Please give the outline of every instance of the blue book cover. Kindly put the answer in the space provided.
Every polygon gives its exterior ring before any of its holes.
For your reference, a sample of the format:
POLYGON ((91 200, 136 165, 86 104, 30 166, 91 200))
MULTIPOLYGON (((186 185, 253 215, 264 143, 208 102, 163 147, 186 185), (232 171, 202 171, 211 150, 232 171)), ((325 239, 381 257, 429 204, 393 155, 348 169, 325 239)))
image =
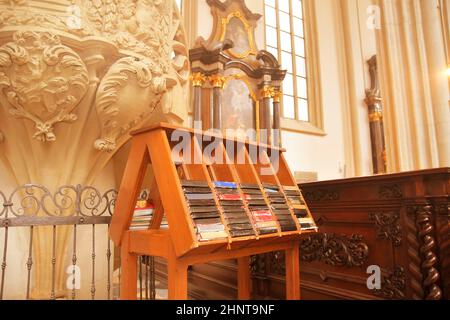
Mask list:
POLYGON ((217 181, 213 183, 215 184, 215 186, 219 188, 226 188, 237 189, 237 184, 233 182, 223 182, 217 181))

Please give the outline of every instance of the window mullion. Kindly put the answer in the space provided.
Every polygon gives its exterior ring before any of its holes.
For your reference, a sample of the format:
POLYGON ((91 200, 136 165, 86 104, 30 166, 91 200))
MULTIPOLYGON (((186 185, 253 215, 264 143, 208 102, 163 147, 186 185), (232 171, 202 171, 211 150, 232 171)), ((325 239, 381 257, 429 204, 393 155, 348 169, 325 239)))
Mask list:
MULTIPOLYGON (((282 54, 281 37, 280 18, 280 14, 279 1, 281 0, 276 0, 275 3, 276 19, 277 19, 276 23, 277 37, 277 41, 278 47, 277 49, 278 53, 278 57, 277 57, 279 62, 283 63, 282 58, 282 54)), ((284 116, 284 97, 282 98, 281 109, 281 115, 284 116)), ((280 91, 284 91, 282 87, 280 91)))
POLYGON ((292 69, 293 83, 294 89, 293 87, 294 97, 294 109, 295 119, 299 121, 299 115, 298 96, 297 87, 298 89, 297 78, 297 74, 296 69, 297 71, 296 58, 295 38, 294 31, 294 26, 293 9, 292 0, 289 0, 290 14, 290 24, 291 30, 290 34, 291 38, 292 56, 292 64, 293 62, 292 69))

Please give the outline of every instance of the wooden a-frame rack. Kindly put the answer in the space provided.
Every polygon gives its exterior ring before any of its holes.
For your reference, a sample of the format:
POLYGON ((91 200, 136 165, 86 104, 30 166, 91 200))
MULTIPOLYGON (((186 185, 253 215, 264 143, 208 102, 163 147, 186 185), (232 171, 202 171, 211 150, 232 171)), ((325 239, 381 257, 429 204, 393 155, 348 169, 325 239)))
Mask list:
MULTIPOLYGON (((254 236, 231 237, 227 228, 227 238, 208 241, 202 241, 198 238, 182 186, 182 180, 206 182, 214 191, 214 181, 230 181, 238 184, 257 184, 263 192, 265 184, 277 185, 281 191, 287 186, 294 188, 296 184, 284 158, 282 149, 232 138, 226 138, 216 146, 214 155, 224 160, 222 164, 212 162, 204 152, 208 144, 198 138, 203 135, 213 139, 220 138, 214 134, 163 124, 133 132, 130 153, 116 203, 115 213, 111 222, 110 235, 115 244, 121 247, 121 264, 122 268, 120 299, 133 300, 137 298, 137 259, 139 255, 162 257, 167 260, 168 272, 168 289, 169 299, 183 300, 188 298, 188 267, 191 265, 230 259, 238 259, 238 298, 244 300, 251 299, 250 256, 275 251, 286 251, 286 299, 300 299, 299 246, 299 234, 315 230, 303 231, 292 209, 289 210, 297 230, 283 232, 278 222, 278 232, 270 234, 258 234, 256 227, 254 236), (156 188, 151 189, 151 196, 156 208, 148 230, 138 231, 129 230, 135 207, 148 165, 152 166, 156 188), (188 137, 187 148, 174 160, 173 149, 179 141, 173 142, 171 138, 175 131, 188 137), (275 152, 280 154, 275 163, 271 162, 269 155, 275 152), (169 229, 160 228, 165 213, 169 229), (257 159, 250 157, 252 148, 259 149, 257 159), (188 160, 188 156, 201 161, 193 162, 188 160), (235 149, 234 154, 229 151, 231 145, 235 149), (265 173, 261 174, 263 168, 265 173)), ((217 207, 224 222, 223 211, 217 198, 217 207)), ((270 206, 269 199, 264 195, 265 202, 270 206)), ((249 208, 245 205, 246 212, 250 215, 249 208)), ((310 219, 311 214, 304 205, 310 219)), ((303 198, 298 190, 302 202, 303 198)), ((242 189, 238 187, 240 194, 242 189)))

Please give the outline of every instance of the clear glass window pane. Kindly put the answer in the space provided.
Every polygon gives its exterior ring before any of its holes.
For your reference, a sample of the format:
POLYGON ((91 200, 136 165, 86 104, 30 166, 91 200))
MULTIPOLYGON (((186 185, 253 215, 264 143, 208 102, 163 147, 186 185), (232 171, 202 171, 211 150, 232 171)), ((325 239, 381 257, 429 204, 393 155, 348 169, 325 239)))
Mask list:
POLYGON ((276 48, 278 47, 277 36, 277 32, 275 28, 268 26, 266 26, 266 45, 269 46, 276 48))
POLYGON ((308 122, 310 119, 308 101, 307 67, 306 63, 305 40, 303 14, 303 0, 265 0, 266 42, 266 50, 279 59, 282 68, 287 70, 287 74, 283 82, 283 98, 282 103, 283 117, 308 122))
POLYGON ((278 60, 279 59, 278 54, 278 50, 277 48, 269 47, 269 46, 265 49, 269 52, 278 60))
MULTIPOLYGON (((303 15, 302 9, 303 9, 302 5, 302 1, 300 0, 292 0, 292 5, 293 15, 302 19, 303 15)), ((280 0, 282 1, 284 0, 280 0)))
POLYGON ((292 41, 290 33, 282 32, 281 31, 281 35, 280 44, 283 50, 284 50, 288 52, 292 52, 292 41))
POLYGON ((282 51, 281 56, 282 57, 281 62, 282 68, 285 68, 291 75, 293 72, 293 58, 291 53, 289 53, 282 51))
POLYGON ((292 74, 287 74, 284 81, 283 82, 283 93, 287 95, 294 95, 294 83, 292 74))
POLYGON ((297 95, 302 98, 307 99, 307 83, 306 79, 301 77, 297 77, 297 95))
POLYGON ((301 76, 306 78, 306 61, 304 58, 297 56, 296 59, 296 70, 297 76, 301 76))
POLYGON ((295 119, 295 106, 294 99, 292 96, 284 95, 283 98, 283 117, 293 119, 295 119))
POLYGON ((287 13, 290 13, 290 9, 289 2, 291 1, 287 0, 279 0, 278 2, 279 8, 282 12, 283 11, 287 13))
POLYGON ((270 6, 274 7, 276 6, 275 2, 276 4, 276 0, 265 0, 265 4, 270 6))
POLYGON ((283 31, 290 33, 291 33, 290 16, 289 14, 282 12, 281 11, 279 15, 280 23, 280 30, 283 31))
POLYGON ((309 117, 309 112, 308 101, 300 98, 299 100, 298 98, 298 116, 300 121, 304 121, 308 122, 310 120, 309 117))
POLYGON ((266 25, 271 26, 276 28, 276 24, 277 18, 276 13, 276 9, 268 6, 266 4, 265 9, 265 19, 266 25))
POLYGON ((295 49, 296 55, 298 55, 304 57, 305 57, 305 46, 304 39, 302 38, 296 37, 294 38, 295 44, 295 49))
POLYGON ((304 37, 304 31, 303 20, 302 20, 298 18, 294 18, 293 21, 294 34, 295 36, 304 37))

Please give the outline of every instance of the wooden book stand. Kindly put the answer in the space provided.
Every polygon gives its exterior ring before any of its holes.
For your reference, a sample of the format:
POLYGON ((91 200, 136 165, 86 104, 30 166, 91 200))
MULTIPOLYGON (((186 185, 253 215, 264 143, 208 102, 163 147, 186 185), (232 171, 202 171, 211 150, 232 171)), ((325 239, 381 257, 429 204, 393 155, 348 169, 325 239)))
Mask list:
MULTIPOLYGON (((286 287, 287 299, 300 299, 299 249, 298 240, 301 233, 316 231, 302 231, 292 209, 289 209, 298 230, 283 233, 278 222, 278 232, 270 234, 259 234, 254 224, 255 236, 231 237, 227 228, 228 238, 206 241, 199 240, 180 180, 205 181, 214 191, 214 181, 226 181, 240 184, 258 184, 262 191, 264 184, 278 185, 282 191, 284 186, 296 187, 295 181, 282 154, 282 149, 231 138, 219 139, 214 152, 215 157, 220 157, 224 160, 222 164, 212 162, 205 150, 210 144, 199 137, 207 137, 214 140, 220 138, 214 134, 164 124, 133 132, 132 145, 116 204, 115 214, 112 219, 110 234, 116 245, 121 247, 122 272, 121 291, 121 299, 134 300, 137 296, 137 259, 139 255, 155 256, 167 259, 169 299, 183 300, 188 298, 188 267, 191 265, 230 259, 238 259, 238 298, 245 300, 251 298, 250 256, 275 251, 286 251, 286 287), (156 187, 151 191, 155 209, 148 231, 129 231, 136 203, 148 165, 152 166, 156 187), (178 141, 173 142, 172 137, 174 132, 188 138, 187 148, 173 156, 178 141), (164 214, 168 222, 168 229, 160 229, 164 214), (252 147, 258 150, 258 159, 252 159, 251 155, 252 147), (279 154, 275 164, 268 155, 279 154), (189 156, 198 162, 189 161, 189 156), (235 153, 229 152, 234 148, 235 153), (261 174, 263 168, 266 172, 261 174)), ((225 218, 219 200, 215 200, 223 222, 225 218)), ((245 205, 246 212, 251 215, 249 208, 245 205)), ((265 196, 265 201, 269 206, 269 199, 265 196)), ((241 188, 238 191, 245 197, 241 188)))

